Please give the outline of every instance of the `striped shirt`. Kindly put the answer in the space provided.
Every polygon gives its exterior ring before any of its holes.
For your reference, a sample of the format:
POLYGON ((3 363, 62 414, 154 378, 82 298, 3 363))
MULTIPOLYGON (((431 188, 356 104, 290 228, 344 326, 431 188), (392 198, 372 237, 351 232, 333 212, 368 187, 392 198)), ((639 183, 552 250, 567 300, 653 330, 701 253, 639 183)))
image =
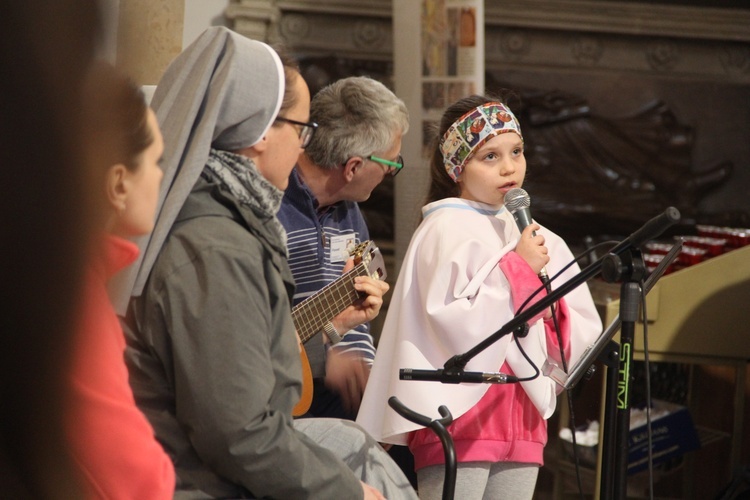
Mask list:
MULTIPOLYGON (((369 239, 369 232, 357 203, 343 200, 319 211, 318 203, 309 189, 304 185, 295 167, 292 173, 277 217, 287 231, 288 241, 289 264, 296 283, 294 305, 314 294, 329 283, 341 277, 346 258, 342 255, 341 250, 369 239)), ((355 352, 364 357, 371 363, 376 353, 368 322, 348 332, 334 348, 346 352, 355 352)), ((320 364, 326 362, 314 356, 309 356, 313 374, 320 373, 320 364)), ((304 345, 310 355, 309 345, 314 342, 322 342, 316 336, 304 345)))

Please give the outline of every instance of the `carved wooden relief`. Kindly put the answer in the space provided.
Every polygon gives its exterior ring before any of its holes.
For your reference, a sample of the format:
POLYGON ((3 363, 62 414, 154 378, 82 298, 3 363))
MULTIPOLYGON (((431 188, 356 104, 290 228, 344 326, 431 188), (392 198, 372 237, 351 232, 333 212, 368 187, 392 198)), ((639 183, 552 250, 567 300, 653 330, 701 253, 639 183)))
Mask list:
MULTIPOLYGON (((669 205, 677 206, 690 221, 750 226, 750 198, 745 194, 750 183, 750 30, 750 9, 713 8, 710 2, 637 3, 622 1, 560 0, 507 0, 486 4, 486 46, 487 90, 501 87, 513 89, 520 97, 516 103, 527 142, 528 182, 534 216, 566 235, 627 233, 669 205)), ((379 0, 362 4, 343 0, 313 1, 236 0, 230 6, 236 29, 242 32, 244 19, 265 27, 268 41, 284 43, 301 61, 304 75, 313 90, 345 75, 368 74, 391 86, 392 70, 391 1, 379 0)), ((364 207, 376 211, 386 239, 392 226, 393 185, 385 184, 364 207)))

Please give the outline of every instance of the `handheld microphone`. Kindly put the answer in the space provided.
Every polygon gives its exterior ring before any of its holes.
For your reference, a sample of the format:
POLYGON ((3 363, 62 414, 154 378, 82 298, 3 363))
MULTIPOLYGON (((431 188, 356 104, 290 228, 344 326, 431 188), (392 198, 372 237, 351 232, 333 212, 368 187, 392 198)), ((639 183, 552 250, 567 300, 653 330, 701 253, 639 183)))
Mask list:
MULTIPOLYGON (((506 207, 513 216, 520 231, 523 232, 526 227, 532 223, 532 218, 530 212, 530 198, 527 192, 521 188, 513 188, 508 191, 504 198, 504 203, 506 207)), ((546 268, 542 268, 539 273, 539 277, 546 286, 550 283, 547 273, 546 268)), ((534 236, 537 233, 533 232, 534 236)))

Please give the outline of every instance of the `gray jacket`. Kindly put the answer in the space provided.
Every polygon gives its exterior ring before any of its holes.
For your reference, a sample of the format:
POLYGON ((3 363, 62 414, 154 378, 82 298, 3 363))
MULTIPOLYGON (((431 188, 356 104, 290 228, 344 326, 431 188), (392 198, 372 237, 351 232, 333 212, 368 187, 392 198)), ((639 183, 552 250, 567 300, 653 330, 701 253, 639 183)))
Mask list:
POLYGON ((294 286, 280 237, 267 225, 271 219, 240 205, 203 174, 180 213, 157 260, 142 295, 130 303, 125 327, 129 345, 126 355, 136 401, 152 423, 157 436, 174 461, 178 479, 176 498, 263 496, 277 498, 362 498, 361 483, 344 463, 293 428, 291 412, 300 395, 301 377, 298 346, 289 308, 294 286))

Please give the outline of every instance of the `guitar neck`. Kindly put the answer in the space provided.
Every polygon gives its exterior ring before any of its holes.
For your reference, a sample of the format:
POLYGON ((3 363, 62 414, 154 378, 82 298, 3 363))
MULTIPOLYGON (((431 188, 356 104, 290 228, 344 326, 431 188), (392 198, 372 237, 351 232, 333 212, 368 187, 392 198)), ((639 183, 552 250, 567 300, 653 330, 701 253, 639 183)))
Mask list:
POLYGON ((353 303, 359 298, 359 293, 354 287, 354 278, 368 275, 367 265, 360 263, 336 280, 330 283, 314 295, 295 306, 292 310, 293 321, 302 344, 306 342, 321 330, 325 324, 353 303))

